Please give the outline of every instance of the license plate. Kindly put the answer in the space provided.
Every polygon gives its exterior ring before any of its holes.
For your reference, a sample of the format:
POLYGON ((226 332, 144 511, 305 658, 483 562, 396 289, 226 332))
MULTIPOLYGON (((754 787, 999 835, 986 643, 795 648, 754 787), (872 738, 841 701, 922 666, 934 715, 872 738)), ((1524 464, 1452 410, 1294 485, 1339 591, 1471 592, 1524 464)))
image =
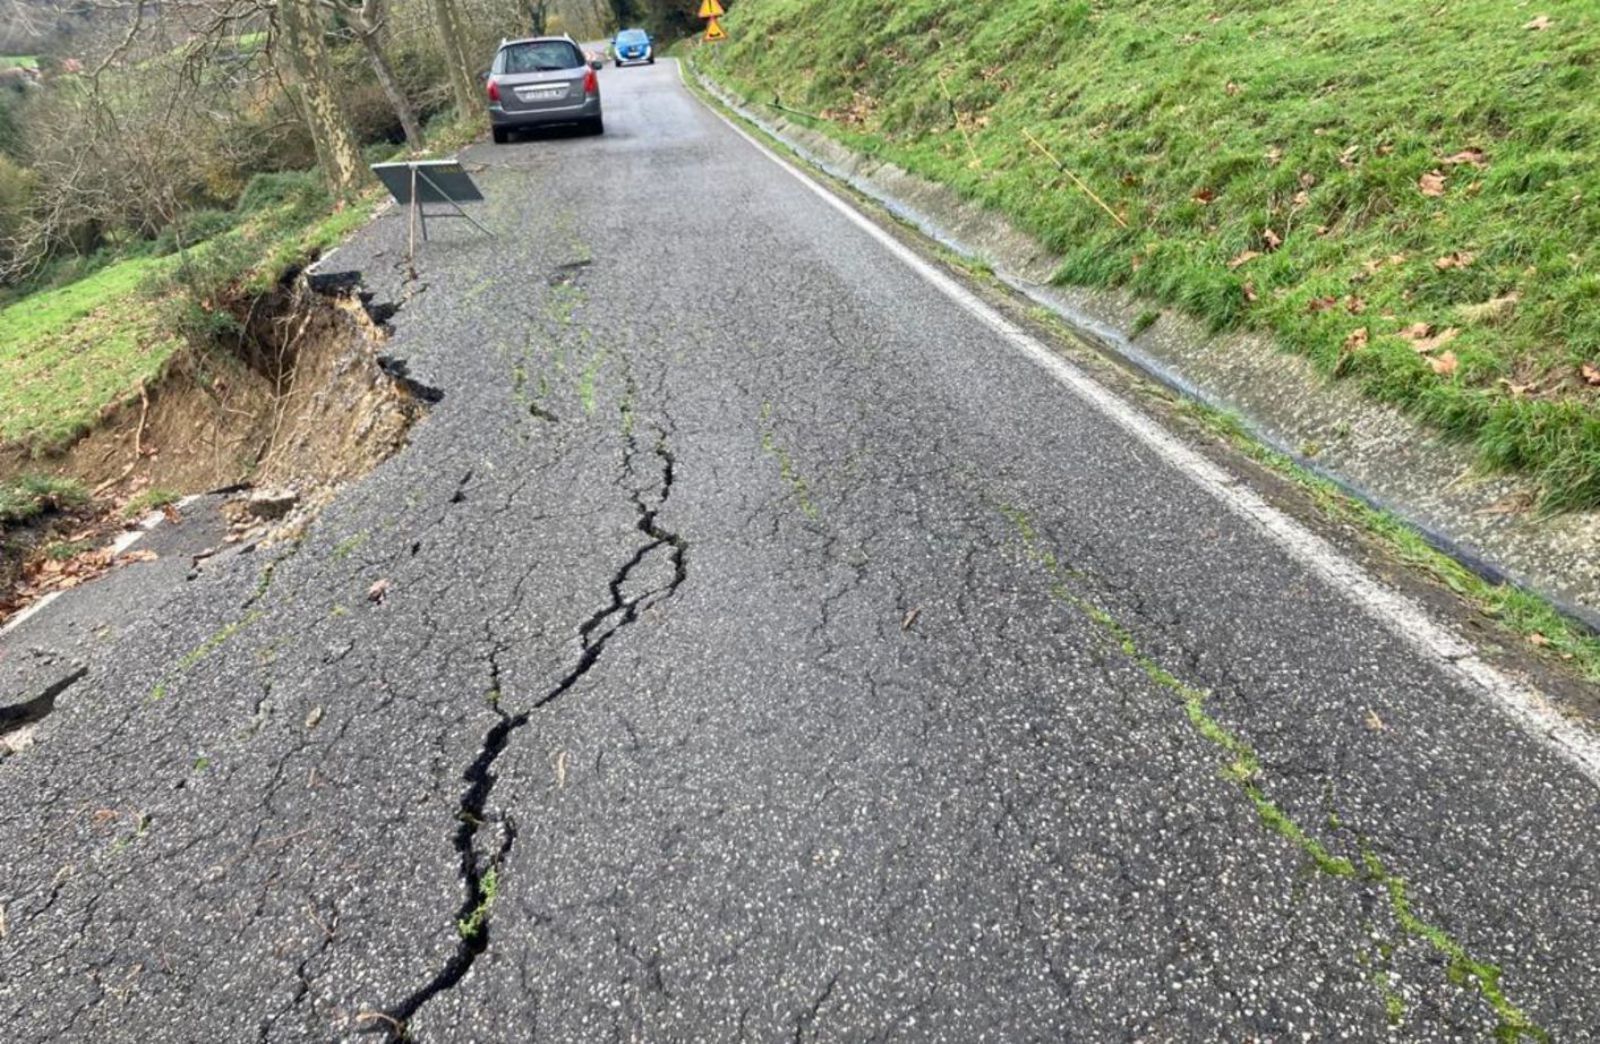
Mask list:
POLYGON ((566 96, 567 89, 564 85, 556 87, 519 89, 517 93, 519 98, 525 101, 532 101, 547 100, 566 96))

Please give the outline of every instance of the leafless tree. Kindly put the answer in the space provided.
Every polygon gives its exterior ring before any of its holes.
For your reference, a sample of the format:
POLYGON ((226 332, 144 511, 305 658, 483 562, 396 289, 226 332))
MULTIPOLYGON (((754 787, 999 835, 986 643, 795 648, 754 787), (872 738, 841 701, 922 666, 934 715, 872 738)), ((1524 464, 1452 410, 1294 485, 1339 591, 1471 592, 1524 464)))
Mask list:
POLYGON ((325 0, 330 9, 341 12, 351 21, 354 35, 361 46, 385 95, 399 120, 408 145, 414 152, 423 146, 422 132, 415 108, 400 86, 383 47, 383 36, 388 5, 385 0, 325 0))

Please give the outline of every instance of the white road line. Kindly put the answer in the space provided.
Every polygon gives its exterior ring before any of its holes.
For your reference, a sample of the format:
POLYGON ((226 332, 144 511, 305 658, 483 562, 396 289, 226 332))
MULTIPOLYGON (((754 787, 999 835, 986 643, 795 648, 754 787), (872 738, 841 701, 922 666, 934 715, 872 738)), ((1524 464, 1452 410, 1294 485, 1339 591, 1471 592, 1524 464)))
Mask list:
POLYGON ((1528 734, 1578 770, 1590 784, 1600 787, 1600 736, 1563 716, 1542 694, 1479 658, 1472 645, 1436 620, 1414 600, 1384 585, 1318 535, 1273 506, 1251 488, 1196 451, 995 310, 946 273, 932 265, 832 191, 767 147, 719 110, 708 106, 714 115, 922 278, 1077 395, 1109 418, 1288 554, 1342 593, 1419 654, 1474 691, 1480 692, 1528 734))

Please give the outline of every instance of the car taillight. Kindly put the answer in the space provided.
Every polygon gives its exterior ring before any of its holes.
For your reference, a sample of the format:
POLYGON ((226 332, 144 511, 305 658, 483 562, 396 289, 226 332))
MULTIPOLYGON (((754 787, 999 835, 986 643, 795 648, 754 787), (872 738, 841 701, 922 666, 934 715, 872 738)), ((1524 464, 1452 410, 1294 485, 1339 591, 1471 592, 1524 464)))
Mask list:
POLYGON ((491 79, 487 81, 487 91, 489 100, 495 102, 499 102, 501 98, 499 87, 495 80, 491 79))
POLYGON ((584 90, 585 94, 594 94, 598 92, 598 78, 596 73, 592 68, 587 71, 584 81, 584 90))

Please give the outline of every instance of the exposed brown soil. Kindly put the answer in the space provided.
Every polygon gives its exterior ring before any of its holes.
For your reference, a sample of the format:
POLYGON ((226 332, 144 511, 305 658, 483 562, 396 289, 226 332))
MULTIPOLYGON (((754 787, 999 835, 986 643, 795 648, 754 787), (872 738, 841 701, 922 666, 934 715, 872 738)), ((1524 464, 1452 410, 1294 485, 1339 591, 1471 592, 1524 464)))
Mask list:
POLYGON ((289 486, 308 494, 363 474, 401 447, 424 405, 378 363, 378 355, 387 336, 353 296, 321 296, 300 281, 234 307, 243 334, 226 342, 186 349, 175 358, 160 382, 140 398, 109 413, 97 427, 60 454, 36 459, 18 448, 0 449, 0 481, 29 473, 73 478, 94 495, 91 505, 65 516, 47 516, 0 536, 0 624, 27 601, 25 577, 39 577, 47 547, 69 539, 100 545, 122 525, 126 506, 148 490, 184 495, 242 485, 289 486))

